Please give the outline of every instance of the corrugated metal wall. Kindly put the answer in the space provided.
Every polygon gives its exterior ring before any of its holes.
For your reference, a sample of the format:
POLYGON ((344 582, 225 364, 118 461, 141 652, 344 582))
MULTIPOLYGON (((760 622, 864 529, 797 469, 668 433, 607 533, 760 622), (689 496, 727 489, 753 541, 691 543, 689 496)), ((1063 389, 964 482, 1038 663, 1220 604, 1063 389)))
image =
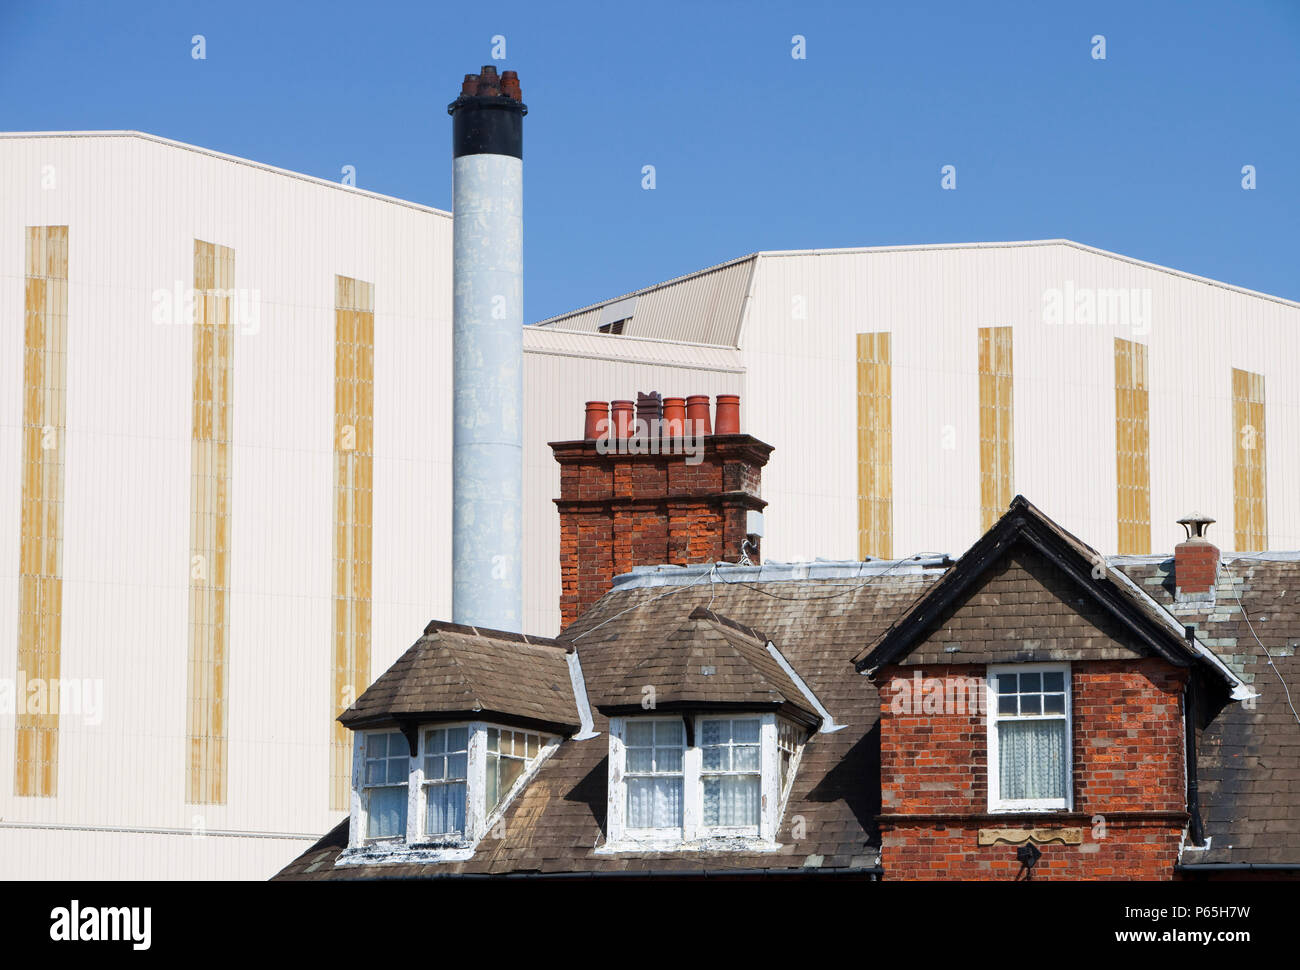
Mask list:
MULTIPOLYGON (((69 226, 60 675, 103 689, 96 711, 60 712, 57 798, 22 798, 0 787, 0 876, 267 875, 342 816, 330 808, 336 587, 337 275, 373 284, 372 674, 385 670, 432 619, 450 614, 450 220, 443 214, 141 137, 0 137, 0 389, 0 470, 0 632, 0 671, 18 670, 23 439, 27 226, 69 226), (186 781, 194 328, 178 317, 194 276, 194 239, 211 241, 236 253, 229 437, 229 625, 225 659, 225 804, 189 802, 186 781)), ((1300 309, 1063 244, 759 256, 715 271, 721 278, 638 300, 637 315, 742 349, 534 328, 525 329, 525 629, 551 635, 558 627, 558 474, 546 442, 580 435, 585 400, 634 397, 636 392, 742 394, 742 427, 776 447, 764 476, 766 558, 856 557, 859 553, 859 334, 889 334, 893 554, 963 550, 980 532, 978 329, 1009 326, 1014 334, 1014 486, 1087 541, 1113 552, 1119 533, 1115 336, 1147 346, 1152 549, 1169 551, 1182 535, 1174 520, 1194 507, 1227 522, 1234 505, 1234 367, 1267 380, 1268 394, 1235 396, 1263 413, 1273 447, 1258 472, 1264 495, 1279 496, 1300 471, 1300 397, 1290 363, 1300 358, 1300 309), (1068 285, 1147 292, 1150 330, 1043 323, 1044 292, 1068 285)), ((1277 501, 1267 514, 1270 547, 1300 548, 1300 509, 1277 501)), ((15 718, 0 715, 0 764, 16 763, 15 718)))
MULTIPOLYGON (((1271 446, 1262 479, 1273 497, 1300 471, 1300 392, 1291 362, 1300 358, 1300 307, 1068 244, 1050 243, 779 254, 762 253, 739 348, 747 371, 747 426, 777 448, 764 475, 767 558, 856 557, 859 514, 858 335, 885 332, 891 334, 893 453, 893 555, 924 551, 961 552, 980 535, 980 387, 977 331, 1007 326, 1014 338, 1013 487, 1104 553, 1117 551, 1119 533, 1115 337, 1144 344, 1148 360, 1150 549, 1169 551, 1183 536, 1175 520, 1195 507, 1228 523, 1235 508, 1233 367, 1264 375, 1268 383, 1267 424, 1271 446), (1123 291, 1132 313, 1127 322, 1045 321, 1045 307, 1055 291, 1082 307, 1084 289, 1104 305, 1109 291, 1123 291)), ((1300 506, 1273 503, 1268 510, 1268 546, 1300 549, 1300 506)), ((1223 524, 1209 534, 1225 549, 1236 543, 1223 524)))

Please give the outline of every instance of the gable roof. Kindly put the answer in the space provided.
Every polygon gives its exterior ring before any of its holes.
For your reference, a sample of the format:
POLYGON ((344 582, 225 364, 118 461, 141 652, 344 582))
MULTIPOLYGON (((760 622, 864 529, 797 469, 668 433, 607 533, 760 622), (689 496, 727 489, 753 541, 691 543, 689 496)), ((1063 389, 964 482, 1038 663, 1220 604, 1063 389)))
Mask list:
POLYGON ((1108 619, 1120 625, 1131 637, 1136 647, 1179 667, 1196 667, 1222 688, 1220 703, 1233 693, 1241 697, 1244 686, 1238 677, 1204 646, 1190 641, 1176 619, 1108 563, 1106 558, 1053 521, 1023 496, 1017 495, 1001 518, 915 604, 854 660, 858 671, 870 673, 886 665, 899 663, 925 639, 935 622, 972 590, 1013 548, 1029 547, 1059 569, 1080 593, 1108 619))
POLYGON ((699 606, 656 649, 641 654, 632 647, 619 662, 611 655, 608 661, 618 665, 615 675, 591 682, 588 693, 593 704, 605 714, 643 713, 643 690, 653 686, 656 710, 775 709, 814 729, 822 722, 808 698, 768 649, 768 639, 745 625, 699 606))
POLYGON ((435 621, 428 625, 423 635, 337 719, 351 730, 414 721, 490 716, 502 722, 544 728, 570 734, 578 729, 580 720, 565 647, 552 640, 435 621))

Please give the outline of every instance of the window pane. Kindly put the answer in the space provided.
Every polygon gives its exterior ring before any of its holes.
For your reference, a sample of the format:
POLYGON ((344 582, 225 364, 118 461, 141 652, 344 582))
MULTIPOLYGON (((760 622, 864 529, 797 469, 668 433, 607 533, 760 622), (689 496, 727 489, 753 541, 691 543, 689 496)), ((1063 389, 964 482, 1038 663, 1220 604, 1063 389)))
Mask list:
POLYGON ((999 696, 998 701, 998 714, 1017 714, 1017 698, 1013 695, 1010 696, 999 696))
POLYGON ((390 758, 388 762, 387 780, 389 784, 401 784, 407 781, 410 773, 409 759, 405 757, 396 759, 390 758))
POLYGON ((497 729, 491 728, 487 730, 487 750, 490 752, 495 752, 499 750, 499 733, 497 729))
POLYGON ((498 782, 498 773, 499 755, 489 750, 486 759, 486 805, 489 812, 496 806, 500 798, 500 792, 498 782))
POLYGON ((460 727, 458 728, 452 728, 447 730, 447 751, 465 751, 468 746, 468 727, 460 727))
POLYGON ((683 754, 681 746, 675 747, 658 747, 655 752, 655 769, 660 772, 681 772, 683 765, 683 754))
POLYGON ((728 755, 730 750, 724 746, 716 746, 712 747, 703 747, 702 754, 703 769, 708 770, 726 770, 730 767, 728 755))
POLYGON ((386 762, 382 761, 368 761, 366 765, 366 778, 365 782, 367 785, 382 784, 386 781, 386 762))
POLYGON ((758 776, 723 776, 704 779, 704 823, 709 826, 757 826, 759 822, 760 785, 758 776))
POLYGON ((537 756, 539 749, 539 738, 535 735, 528 735, 527 740, 527 757, 531 759, 537 756))
POLYGON ((626 771, 634 773, 649 772, 654 770, 653 748, 628 748, 626 754, 626 771))
POLYGON ((998 691, 999 694, 1015 694, 1017 691, 1017 678, 1016 674, 1002 673, 997 675, 998 691))
POLYGON ((625 736, 626 744, 630 746, 649 746, 653 744, 654 734, 654 722, 643 720, 635 720, 627 722, 625 736))
POLYGON ((437 755, 439 756, 426 756, 424 772, 426 781, 433 781, 440 780, 446 777, 445 773, 446 761, 445 756, 437 755))
POLYGON ((445 777, 449 779, 465 779, 467 774, 467 756, 464 752, 460 754, 450 755, 446 760, 446 773, 445 777))
POLYGON ((716 745, 722 743, 725 739, 725 734, 726 722, 714 720, 707 720, 702 723, 701 732, 701 745, 716 745))
POLYGON ((759 742, 760 722, 757 718, 732 721, 732 738, 735 743, 755 743, 759 742))
POLYGON ((681 824, 682 794, 682 778, 635 778, 628 781, 627 796, 627 824, 629 828, 679 828, 681 824))
POLYGON ((755 745, 736 746, 733 750, 733 762, 732 766, 734 770, 758 771, 760 767, 759 747, 755 745))
POLYGON ((368 817, 367 838, 386 838, 401 837, 405 834, 407 814, 407 797, 408 791, 406 787, 385 787, 372 789, 367 792, 367 811, 368 817))
POLYGON ((508 793, 513 784, 522 774, 526 763, 523 759, 502 757, 500 761, 500 792, 502 796, 508 793))
POLYGON ((1061 672, 1048 672, 1043 674, 1043 689, 1046 691, 1064 691, 1064 674, 1061 672))
POLYGON ((383 758, 386 754, 387 739, 385 735, 371 734, 366 737, 366 758, 383 758))
POLYGON ((1064 720, 1005 721, 998 724, 999 760, 999 793, 1001 798, 1009 800, 1034 799, 1064 799, 1066 788, 1065 768, 1066 760, 1066 725, 1064 720))
POLYGON ((684 724, 681 720, 675 719, 671 720, 650 722, 654 725, 654 736, 656 744, 675 744, 680 745, 683 741, 684 724))
POLYGON ((440 753, 446 750, 446 732, 442 730, 433 730, 426 732, 426 752, 432 754, 440 753))
POLYGON ((395 732, 388 735, 389 743, 389 757, 393 758, 397 757, 408 758, 410 754, 410 750, 404 735, 399 732, 395 732))
POLYGON ((1035 694, 1033 695, 1022 695, 1020 698, 1021 714, 1037 715, 1041 713, 1041 695, 1035 694))
POLYGON ((1044 713, 1053 714, 1063 714, 1065 709, 1065 699, 1063 694, 1047 695, 1044 698, 1044 713))
POLYGON ((465 783, 451 783, 426 786, 426 834, 437 835, 459 834, 464 831, 465 817, 465 783))
POLYGON ((1041 690, 1041 673, 1023 673, 1019 675, 1020 683, 1020 693, 1037 692, 1041 690))

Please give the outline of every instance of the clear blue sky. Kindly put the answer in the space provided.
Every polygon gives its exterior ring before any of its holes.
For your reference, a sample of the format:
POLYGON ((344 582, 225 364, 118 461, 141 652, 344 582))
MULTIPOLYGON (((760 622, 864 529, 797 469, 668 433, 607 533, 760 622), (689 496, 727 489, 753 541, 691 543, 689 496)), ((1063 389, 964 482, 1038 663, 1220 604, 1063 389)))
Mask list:
POLYGON ((1296 233, 1300 208, 1300 0, 1173 0, 881 2, 584 3, 306 2, 0 2, 0 128, 8 130, 138 129, 329 179, 354 164, 359 187, 450 208, 449 120, 445 113, 463 75, 491 62, 492 36, 505 35, 508 55, 497 67, 517 69, 530 110, 525 132, 526 320, 534 320, 756 250, 1063 237, 1298 300, 1296 233), (957 167, 957 191, 940 190, 940 168, 957 167), (790 57, 794 34, 807 37, 806 60, 790 57), (641 189, 641 168, 656 166, 656 190, 641 189), (1257 189, 1243 191, 1241 168, 1256 166, 1257 189), (206 37, 206 60, 191 58, 192 35, 206 37), (1095 33, 1106 36, 1106 60, 1090 56, 1095 33))

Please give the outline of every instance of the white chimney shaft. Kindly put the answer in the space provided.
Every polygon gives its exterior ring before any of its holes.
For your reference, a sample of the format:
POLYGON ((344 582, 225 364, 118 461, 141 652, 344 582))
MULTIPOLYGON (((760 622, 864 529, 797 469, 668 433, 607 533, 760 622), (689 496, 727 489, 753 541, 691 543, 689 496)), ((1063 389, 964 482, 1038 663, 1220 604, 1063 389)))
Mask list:
POLYGON ((447 108, 453 119, 453 372, 453 622, 511 632, 522 631, 522 220, 522 119, 525 112, 514 71, 498 76, 490 65, 479 75, 466 75, 461 96, 447 108))

